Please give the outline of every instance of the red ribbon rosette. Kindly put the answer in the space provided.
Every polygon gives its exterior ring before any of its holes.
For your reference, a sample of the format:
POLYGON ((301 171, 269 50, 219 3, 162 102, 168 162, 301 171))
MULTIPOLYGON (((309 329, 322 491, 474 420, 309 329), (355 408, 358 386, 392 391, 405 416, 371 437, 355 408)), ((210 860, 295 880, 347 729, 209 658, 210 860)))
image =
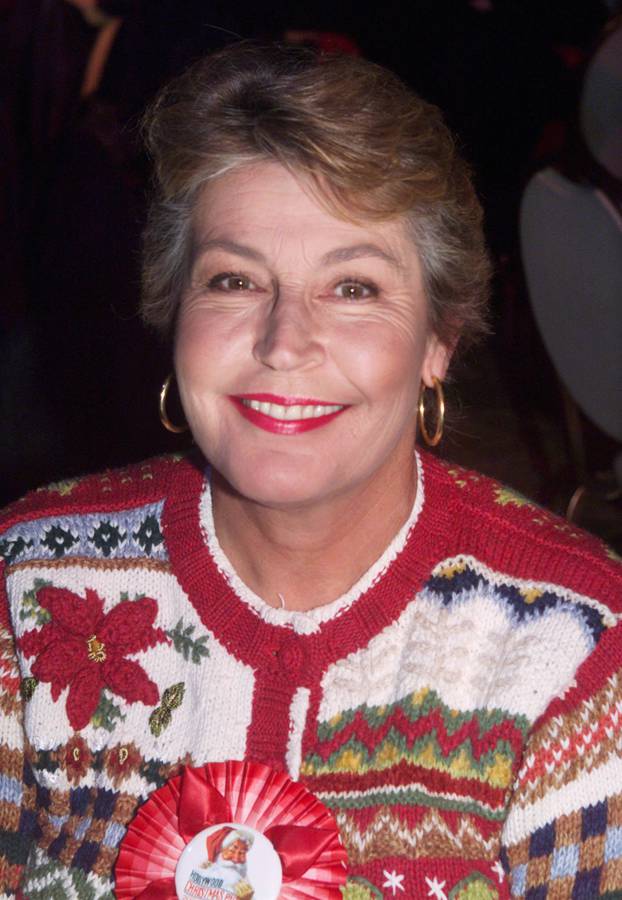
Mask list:
POLYGON ((305 788, 285 775, 259 763, 230 761, 186 769, 150 796, 136 814, 122 842, 115 870, 117 900, 176 900, 187 897, 212 899, 242 897, 254 900, 301 900, 305 898, 336 900, 341 897, 340 886, 345 883, 347 856, 331 813, 305 788))

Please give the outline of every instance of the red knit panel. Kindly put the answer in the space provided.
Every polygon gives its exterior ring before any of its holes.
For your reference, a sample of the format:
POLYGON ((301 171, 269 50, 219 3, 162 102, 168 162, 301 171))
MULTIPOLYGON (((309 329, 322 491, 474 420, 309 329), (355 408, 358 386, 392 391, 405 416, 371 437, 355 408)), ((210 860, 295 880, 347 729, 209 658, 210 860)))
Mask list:
POLYGON ((449 525, 448 510, 451 510, 454 552, 474 556, 498 572, 535 581, 551 582, 579 593, 597 597, 614 611, 622 612, 622 565, 600 540, 560 518, 528 501, 493 480, 445 462, 425 456, 426 502, 447 505, 437 509, 434 516, 449 525))
POLYGON ((0 531, 24 521, 51 516, 64 516, 94 512, 105 510, 109 512, 124 510, 136 505, 142 505, 161 500, 167 493, 171 473, 180 466, 192 464, 171 456, 164 456, 120 468, 57 483, 30 492, 0 512, 0 531))
POLYGON ((293 692, 290 682, 277 673, 264 672, 257 679, 254 692, 252 721, 247 735, 246 758, 250 760, 263 763, 279 771, 285 771, 285 757, 289 732, 289 713, 293 692))

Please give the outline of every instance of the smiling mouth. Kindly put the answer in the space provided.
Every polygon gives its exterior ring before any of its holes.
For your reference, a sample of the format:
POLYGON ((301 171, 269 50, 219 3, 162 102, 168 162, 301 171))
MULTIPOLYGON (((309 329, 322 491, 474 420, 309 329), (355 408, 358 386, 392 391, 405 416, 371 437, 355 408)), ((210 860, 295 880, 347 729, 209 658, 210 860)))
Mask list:
POLYGON ((240 398, 240 402, 246 407, 274 419, 285 421, 298 421, 323 417, 341 411, 345 407, 337 404, 294 404, 288 405, 277 403, 240 398))
POLYGON ((279 397, 268 394, 230 396, 231 400, 245 418, 253 424, 262 429, 277 434, 288 435, 299 434, 326 425, 349 407, 341 404, 332 404, 308 398, 291 397, 293 398, 279 397))

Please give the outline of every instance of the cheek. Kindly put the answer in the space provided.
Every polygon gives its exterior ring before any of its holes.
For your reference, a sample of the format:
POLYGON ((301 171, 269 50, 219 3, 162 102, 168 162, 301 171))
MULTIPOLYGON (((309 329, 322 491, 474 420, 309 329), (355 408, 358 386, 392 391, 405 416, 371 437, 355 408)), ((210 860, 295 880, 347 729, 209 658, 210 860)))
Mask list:
POLYGON ((236 355, 236 348, 239 343, 239 339, 224 317, 201 315, 182 315, 178 324, 174 350, 175 368, 179 380, 186 380, 190 388, 193 382, 204 383, 214 379, 236 355))
POLYGON ((174 353, 174 365, 178 390, 186 417, 196 441, 208 430, 212 432, 214 423, 210 400, 213 394, 217 389, 218 379, 222 374, 222 366, 216 355, 217 345, 213 331, 200 324, 180 321, 177 332, 174 353))
POLYGON ((426 343, 425 335, 417 330, 388 327, 371 327, 361 324, 348 335, 344 334, 334 344, 335 360, 341 360, 341 368, 347 375, 370 400, 384 399, 398 401, 404 398, 410 402, 414 396, 418 396, 422 365, 426 343))

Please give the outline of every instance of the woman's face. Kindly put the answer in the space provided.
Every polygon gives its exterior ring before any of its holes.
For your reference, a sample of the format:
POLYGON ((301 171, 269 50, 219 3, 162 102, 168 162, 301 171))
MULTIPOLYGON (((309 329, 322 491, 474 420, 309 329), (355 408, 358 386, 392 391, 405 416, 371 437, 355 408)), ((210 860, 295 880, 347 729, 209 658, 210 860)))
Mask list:
POLYGON ((179 310, 175 355, 176 374, 185 414, 197 444, 219 473, 243 496, 271 507, 291 507, 325 503, 360 490, 372 480, 394 479, 396 471, 411 473, 419 384, 444 375, 449 353, 430 330, 418 255, 402 221, 350 223, 337 218, 320 206, 298 179, 276 163, 267 163, 227 173, 204 189, 195 217, 195 253, 190 284, 179 310))

